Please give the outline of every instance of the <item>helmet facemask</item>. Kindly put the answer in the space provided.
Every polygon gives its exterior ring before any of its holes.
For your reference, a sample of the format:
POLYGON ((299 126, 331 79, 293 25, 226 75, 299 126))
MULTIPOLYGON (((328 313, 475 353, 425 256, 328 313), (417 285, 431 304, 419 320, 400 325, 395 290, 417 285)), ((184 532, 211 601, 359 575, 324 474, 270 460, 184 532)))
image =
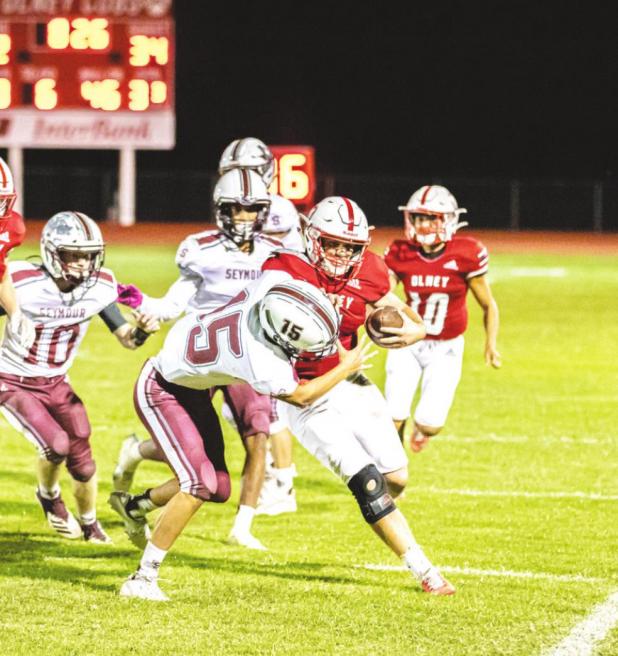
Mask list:
POLYGON ((221 231, 225 234, 237 245, 253 241, 257 233, 261 232, 269 210, 269 203, 255 203, 250 205, 246 205, 241 203, 222 201, 217 204, 216 211, 216 221, 221 231), (237 216, 243 210, 256 216, 251 220, 246 220, 242 219, 237 216))
POLYGON ((328 280, 334 283, 345 283, 355 275, 361 265, 363 256, 368 244, 364 241, 345 240, 338 237, 328 235, 309 225, 305 230, 305 237, 310 246, 310 258, 328 280))
POLYGON ((16 199, 16 193, 0 193, 0 219, 7 218, 10 214, 15 203, 16 199))

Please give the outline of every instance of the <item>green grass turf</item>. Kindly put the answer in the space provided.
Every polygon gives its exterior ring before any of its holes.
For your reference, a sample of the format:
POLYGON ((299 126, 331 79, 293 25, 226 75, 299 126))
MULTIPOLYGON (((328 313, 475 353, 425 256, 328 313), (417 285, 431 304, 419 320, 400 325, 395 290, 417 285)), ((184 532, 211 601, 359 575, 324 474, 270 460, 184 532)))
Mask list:
MULTIPOLYGON (((155 353, 164 336, 161 332, 136 353, 122 349, 99 320, 94 320, 70 377, 89 411, 100 478, 99 516, 115 541, 111 548, 61 540, 48 529, 34 497, 34 454, 30 445, 0 418, 0 642, 3 654, 114 654, 440 654, 539 654, 559 641, 618 585, 618 501, 602 499, 467 495, 461 491, 618 494, 618 440, 616 436, 618 313, 618 258, 541 255, 493 256, 491 278, 503 319, 499 345, 505 362, 502 371, 487 370, 482 359, 483 340, 480 314, 472 299, 463 377, 445 430, 423 454, 410 456, 411 487, 401 506, 430 557, 440 566, 594 578, 587 582, 546 577, 514 578, 472 572, 448 574, 459 590, 454 598, 430 598, 402 571, 371 571, 358 566, 366 563, 400 565, 364 524, 347 488, 296 445, 298 513, 255 520, 254 531, 271 549, 265 554, 224 546, 238 496, 242 450, 236 434, 226 426, 227 455, 234 483, 232 500, 224 505, 204 505, 164 563, 162 586, 174 600, 165 606, 120 599, 116 593, 123 579, 136 568, 140 555, 126 540, 117 517, 106 507, 113 465, 121 440, 132 431, 145 435, 132 407, 132 386, 145 357, 155 353)), ((174 279, 173 248, 110 247, 107 263, 123 282, 133 281, 156 296, 174 279)), ((136 489, 162 481, 168 474, 161 464, 144 464, 137 472, 136 489)), ((600 655, 618 653, 616 629, 601 645, 600 655)), ((380 385, 383 381, 383 353, 370 373, 380 385)), ((62 479, 65 498, 72 501, 66 472, 62 479)), ((26 245, 17 255, 33 251, 26 245)))

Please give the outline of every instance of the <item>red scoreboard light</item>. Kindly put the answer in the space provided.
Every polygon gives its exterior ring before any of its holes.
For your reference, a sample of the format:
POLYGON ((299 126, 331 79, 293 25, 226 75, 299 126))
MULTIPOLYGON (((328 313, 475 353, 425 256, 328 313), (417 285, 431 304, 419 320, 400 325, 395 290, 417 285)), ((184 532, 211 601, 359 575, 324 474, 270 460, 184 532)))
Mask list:
POLYGON ((290 199, 300 210, 308 210, 313 206, 315 191, 315 149, 311 146, 290 146, 281 145, 277 146, 269 146, 275 158, 276 171, 274 179, 269 189, 270 193, 275 193, 290 199))
POLYGON ((171 0, 3 0, 0 4, 0 146, 29 147, 171 149, 175 144, 174 77, 174 25, 171 0))

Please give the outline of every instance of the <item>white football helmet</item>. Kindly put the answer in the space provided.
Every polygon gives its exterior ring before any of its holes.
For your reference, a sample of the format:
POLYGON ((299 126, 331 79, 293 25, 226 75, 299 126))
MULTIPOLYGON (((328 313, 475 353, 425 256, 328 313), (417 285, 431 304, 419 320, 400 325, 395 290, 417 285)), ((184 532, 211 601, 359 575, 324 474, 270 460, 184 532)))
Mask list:
POLYGON ((232 169, 241 168, 252 170, 258 173, 268 188, 273 179, 275 168, 274 157, 268 146, 258 139, 250 137, 235 140, 228 145, 224 150, 220 159, 219 166, 219 173, 220 175, 232 169))
POLYGON ((370 228, 365 214, 355 202, 342 196, 326 197, 314 207, 304 219, 305 223, 303 235, 307 255, 313 264, 331 281, 343 282, 352 277, 361 265, 364 253, 370 242, 370 228), (339 242, 346 253, 330 254, 324 247, 324 240, 339 242))
POLYGON ((80 285, 84 284, 88 288, 95 283, 104 261, 105 247, 101 231, 95 221, 83 213, 72 211, 65 211, 53 215, 47 222, 42 231, 40 242, 40 251, 44 266, 53 278, 66 280, 80 285), (81 270, 70 262, 65 262, 63 258, 67 253, 72 254, 85 254, 90 258, 87 270, 81 270))
POLYGON ((256 233, 260 232, 270 208, 271 199, 264 181, 254 171, 242 169, 234 169, 222 175, 216 183, 213 196, 216 212, 216 222, 219 229, 237 244, 253 240, 256 233), (248 211, 257 213, 253 222, 233 219, 233 210, 235 206, 241 206, 248 211))
POLYGON ((467 222, 459 222, 459 215, 468 211, 464 208, 458 207, 457 201, 447 188, 437 185, 425 185, 413 193, 405 206, 399 206, 399 210, 404 212, 404 228, 407 239, 414 241, 422 245, 434 245, 451 240, 458 229, 467 225, 467 222), (416 228, 414 219, 415 215, 422 216, 428 216, 434 218, 431 224, 420 229, 416 228))
POLYGON ((0 157, 0 219, 7 218, 11 212, 16 199, 16 195, 12 173, 4 160, 0 157))
POLYGON ((339 330, 339 317, 333 305, 324 292, 306 281, 291 280, 277 284, 269 290, 259 304, 259 317, 260 323, 268 339, 279 346, 287 355, 303 360, 316 359, 329 355, 334 352, 339 330))

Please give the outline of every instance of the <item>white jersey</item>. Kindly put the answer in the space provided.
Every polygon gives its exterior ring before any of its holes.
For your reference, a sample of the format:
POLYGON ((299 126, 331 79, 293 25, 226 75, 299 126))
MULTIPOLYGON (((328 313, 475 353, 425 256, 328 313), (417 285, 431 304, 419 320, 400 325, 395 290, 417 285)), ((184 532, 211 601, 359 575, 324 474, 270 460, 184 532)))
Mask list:
POLYGON ((117 299, 116 281, 112 272, 102 268, 95 283, 80 297, 82 290, 79 286, 74 293, 62 293, 50 275, 43 267, 24 261, 9 262, 9 271, 15 288, 17 300, 22 312, 36 325, 36 338, 31 348, 26 355, 6 329, 0 351, 0 372, 27 377, 52 377, 65 374, 72 364, 92 318, 117 299))
POLYGON ((257 305, 268 290, 281 279, 287 279, 286 273, 279 276, 268 275, 268 280, 258 281, 242 291, 225 306, 208 314, 188 314, 174 325, 167 336, 162 349, 153 360, 154 367, 168 382, 194 389, 207 389, 214 386, 245 382, 262 395, 281 395, 293 393, 298 384, 292 364, 279 348, 267 342, 259 323, 257 305))
POLYGON ((268 216, 262 230, 263 234, 276 236, 283 244, 286 249, 298 251, 303 251, 304 247, 301 232, 299 213, 292 202, 284 197, 276 194, 271 194, 271 204, 268 216))
POLYGON ((219 230, 211 230, 189 236, 179 246, 176 257, 176 263, 180 270, 180 277, 170 288, 163 298, 152 298, 145 295, 139 310, 165 321, 177 318, 184 312, 209 312, 225 304, 248 285, 260 277, 262 264, 274 250, 282 246, 281 242, 264 235, 255 235, 252 252, 242 252, 235 243, 219 230))

